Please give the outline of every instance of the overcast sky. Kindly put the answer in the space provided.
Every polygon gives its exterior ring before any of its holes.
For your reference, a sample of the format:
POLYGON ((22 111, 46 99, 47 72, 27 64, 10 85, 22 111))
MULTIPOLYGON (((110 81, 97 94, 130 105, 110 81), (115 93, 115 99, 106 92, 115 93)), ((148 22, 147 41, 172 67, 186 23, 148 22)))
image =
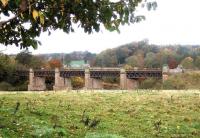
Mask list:
MULTIPOLYGON (((139 23, 129 26, 125 26, 121 27, 121 33, 119 34, 116 32, 110 32, 103 30, 99 33, 95 33, 91 35, 85 34, 82 30, 78 30, 74 33, 66 34, 61 31, 54 31, 50 37, 45 33, 42 34, 39 39, 43 44, 36 50, 29 49, 35 54, 44 53, 68 53, 74 51, 88 51, 97 53, 108 48, 111 48, 135 41, 139 41, 144 39, 148 39, 150 43, 157 44, 200 44, 200 20, 199 16, 200 10, 200 0, 157 0, 158 6, 156 11, 145 12, 146 20, 139 23)), ((9 46, 5 53, 17 53, 20 51, 19 48, 15 48, 14 46, 9 46)), ((5 48, 1 45, 0 45, 0 50, 5 48)))

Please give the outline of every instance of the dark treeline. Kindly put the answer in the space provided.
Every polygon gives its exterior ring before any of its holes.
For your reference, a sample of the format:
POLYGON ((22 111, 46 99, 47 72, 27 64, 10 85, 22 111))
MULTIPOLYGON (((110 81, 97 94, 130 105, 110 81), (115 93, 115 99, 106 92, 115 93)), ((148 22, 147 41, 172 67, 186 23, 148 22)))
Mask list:
MULTIPOLYGON (((0 90, 27 90, 28 80, 28 78, 24 77, 19 77, 17 74, 17 70, 27 70, 31 68, 36 69, 49 69, 62 68, 66 65, 67 67, 69 63, 74 60, 83 60, 88 63, 89 63, 95 60, 96 55, 86 51, 87 52, 74 52, 67 54, 47 54, 33 55, 28 51, 26 50, 19 53, 16 55, 8 55, 1 53, 0 54, 0 90)), ((46 78, 46 81, 51 83, 52 82, 52 78, 46 78)), ((78 79, 73 81, 78 83, 83 81, 78 79)))

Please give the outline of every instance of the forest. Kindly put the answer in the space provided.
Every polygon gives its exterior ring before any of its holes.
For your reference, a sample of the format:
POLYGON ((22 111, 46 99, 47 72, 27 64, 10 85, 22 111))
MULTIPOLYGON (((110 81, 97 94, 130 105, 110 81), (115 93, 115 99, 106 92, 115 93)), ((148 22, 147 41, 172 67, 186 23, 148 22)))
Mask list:
POLYGON ((143 68, 162 68, 164 64, 165 65, 168 65, 170 69, 174 69, 175 68, 179 65, 186 69, 200 69, 200 46, 196 45, 165 45, 162 46, 150 44, 149 45, 147 40, 144 40, 139 42, 134 42, 112 49, 108 49, 102 52, 96 56, 95 64, 93 65, 98 66, 108 67, 125 66, 143 68))

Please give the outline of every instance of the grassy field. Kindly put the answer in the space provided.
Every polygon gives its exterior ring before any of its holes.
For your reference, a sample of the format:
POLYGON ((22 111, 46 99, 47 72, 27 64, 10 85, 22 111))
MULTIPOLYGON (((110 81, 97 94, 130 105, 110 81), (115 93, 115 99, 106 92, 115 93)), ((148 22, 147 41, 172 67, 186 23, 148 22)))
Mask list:
POLYGON ((68 92, 60 92, 56 93, 52 92, 34 93, 0 93, 0 138, 31 137, 39 137, 54 138, 59 137, 84 138, 120 138, 127 137, 125 138, 143 137, 147 138, 156 137, 166 137, 181 138, 200 137, 200 91, 194 91, 190 90, 184 91, 146 91, 141 90, 137 91, 128 92, 124 91, 105 91, 97 92, 93 91, 83 92, 78 91, 68 92))

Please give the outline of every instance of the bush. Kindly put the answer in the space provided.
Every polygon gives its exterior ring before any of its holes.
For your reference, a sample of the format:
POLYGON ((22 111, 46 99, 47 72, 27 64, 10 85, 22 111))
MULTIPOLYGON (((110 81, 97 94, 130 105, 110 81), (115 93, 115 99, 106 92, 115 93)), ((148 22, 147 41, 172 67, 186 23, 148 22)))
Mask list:
POLYGON ((108 83, 119 83, 120 82, 119 78, 115 77, 103 77, 102 80, 103 82, 108 83))
POLYGON ((17 85, 18 86, 13 86, 13 90, 10 91, 27 91, 28 89, 28 83, 26 81, 25 83, 17 85))
POLYGON ((83 88, 85 83, 83 78, 79 77, 72 77, 71 80, 72 87, 75 89, 78 89, 83 88))
POLYGON ((163 86, 164 89, 174 89, 178 90, 183 89, 200 89, 200 73, 196 73, 192 72, 191 73, 187 73, 174 75, 169 76, 168 80, 164 81, 163 86))
POLYGON ((162 80, 158 79, 148 78, 150 79, 147 79, 141 82, 140 86, 138 87, 141 89, 161 89, 162 87, 162 80))
POLYGON ((186 89, 186 87, 184 83, 185 82, 180 81, 182 80, 178 81, 176 80, 178 79, 173 78, 172 80, 171 78, 169 79, 165 81, 164 81, 163 85, 163 89, 172 90, 177 90, 186 89))
POLYGON ((0 85, 0 91, 27 91, 28 90, 27 86, 28 86, 27 82, 22 84, 19 84, 15 86, 12 86, 10 83, 6 82, 1 82, 0 85))
POLYGON ((8 90, 12 89, 12 85, 6 82, 1 82, 0 85, 0 90, 3 91, 10 91, 8 90))
POLYGON ((176 90, 193 89, 200 89, 200 73, 198 72, 189 72, 191 73, 178 74, 174 75, 170 75, 167 80, 162 83, 162 81, 160 80, 149 78, 151 79, 145 79, 147 80, 142 81, 139 87, 141 89, 161 89, 172 90, 176 90))

